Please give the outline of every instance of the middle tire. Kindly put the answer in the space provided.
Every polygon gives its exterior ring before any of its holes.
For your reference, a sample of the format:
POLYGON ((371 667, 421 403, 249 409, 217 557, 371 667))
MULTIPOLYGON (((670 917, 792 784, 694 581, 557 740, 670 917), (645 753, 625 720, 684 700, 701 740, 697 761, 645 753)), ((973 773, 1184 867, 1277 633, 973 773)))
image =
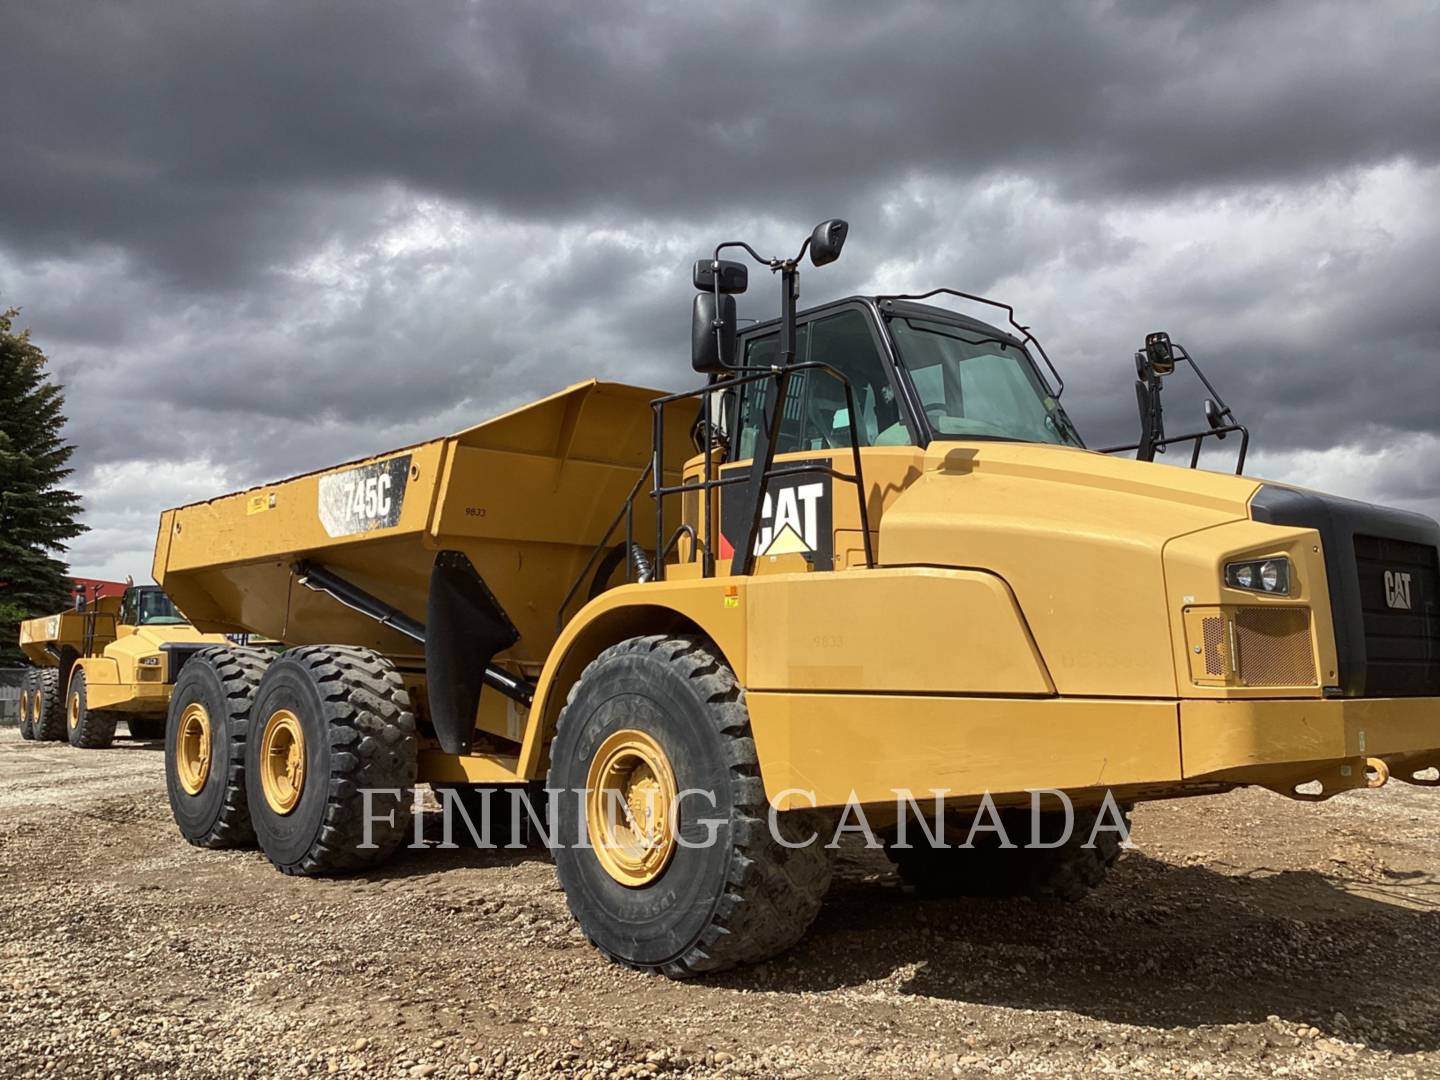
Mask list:
POLYGON ((234 646, 218 646, 199 651, 182 666, 172 692, 165 732, 166 789, 175 822, 186 840, 195 846, 217 849, 255 846, 255 835, 248 808, 245 779, 245 747, 254 695, 273 654, 264 650, 234 646))
POLYGON ((797 846, 785 846, 769 827, 768 806, 741 686, 710 644, 698 638, 655 635, 629 639, 602 652, 583 672, 560 715, 551 753, 548 788, 564 790, 552 828, 552 852, 569 908, 589 940, 616 962, 678 978, 768 959, 795 944, 815 919, 830 883, 832 860, 823 835, 807 845, 797 842, 816 834, 814 814, 793 811, 777 815, 778 831, 797 846), (610 817, 608 791, 624 813, 610 817), (702 792, 678 804, 676 794, 702 792))
POLYGON ((60 672, 58 668, 43 668, 35 672, 33 677, 32 708, 31 720, 34 739, 42 741, 60 741, 66 738, 66 715, 64 697, 60 681, 60 672))
POLYGON ((251 818, 260 847, 275 866, 286 874, 316 875, 365 869, 385 861, 405 840, 410 828, 417 763, 416 727, 410 699, 399 674, 389 660, 364 648, 316 645, 292 649, 271 664, 255 694, 245 755, 246 789, 251 818))

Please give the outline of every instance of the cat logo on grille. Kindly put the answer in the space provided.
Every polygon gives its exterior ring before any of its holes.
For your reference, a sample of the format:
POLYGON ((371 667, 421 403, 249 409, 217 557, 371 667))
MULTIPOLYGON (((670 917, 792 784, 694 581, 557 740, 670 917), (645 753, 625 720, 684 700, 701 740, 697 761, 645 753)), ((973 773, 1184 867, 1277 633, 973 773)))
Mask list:
POLYGON ((1411 574, 1407 572, 1391 571, 1385 571, 1384 578, 1386 600, 1389 607, 1397 609, 1412 610, 1411 585, 1411 574))

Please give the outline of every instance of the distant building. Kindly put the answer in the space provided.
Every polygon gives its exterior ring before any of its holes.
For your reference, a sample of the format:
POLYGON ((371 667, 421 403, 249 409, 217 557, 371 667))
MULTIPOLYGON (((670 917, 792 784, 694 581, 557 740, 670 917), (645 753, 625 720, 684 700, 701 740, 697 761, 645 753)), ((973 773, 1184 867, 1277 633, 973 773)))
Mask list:
POLYGON ((117 597, 123 594, 127 587, 126 583, 79 577, 72 577, 72 596, 75 588, 84 585, 87 602, 99 597, 117 597))

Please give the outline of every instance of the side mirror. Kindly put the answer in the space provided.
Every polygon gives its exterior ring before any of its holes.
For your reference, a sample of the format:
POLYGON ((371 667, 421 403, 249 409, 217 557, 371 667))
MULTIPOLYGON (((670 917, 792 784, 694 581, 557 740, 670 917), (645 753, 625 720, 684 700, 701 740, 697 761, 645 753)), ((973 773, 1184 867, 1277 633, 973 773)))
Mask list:
POLYGON ((743 263, 724 260, 702 259, 695 262, 692 273, 692 279, 695 289, 705 292, 715 292, 718 277, 718 291, 723 294, 732 295, 745 293, 748 283, 748 269, 743 263))
POLYGON ((809 253, 812 265, 818 267, 826 265, 838 259, 848 233, 848 223, 840 219, 830 219, 816 226, 810 238, 809 253))
POLYGON ((695 295, 692 313, 692 368, 698 372, 708 374, 722 373, 730 368, 729 358, 735 354, 737 317, 735 300, 732 295, 724 294, 720 295, 718 309, 715 295, 711 292, 702 292, 695 295))
POLYGON ((1215 400, 1207 398, 1203 406, 1205 419, 1209 427, 1216 432, 1216 438, 1221 440, 1225 439, 1228 433, 1217 430, 1228 424, 1215 400))
POLYGON ((1146 363, 1153 374, 1163 376, 1173 373, 1175 366, 1175 358, 1172 344, 1169 335, 1163 331, 1147 334, 1145 341, 1145 349, 1146 363))

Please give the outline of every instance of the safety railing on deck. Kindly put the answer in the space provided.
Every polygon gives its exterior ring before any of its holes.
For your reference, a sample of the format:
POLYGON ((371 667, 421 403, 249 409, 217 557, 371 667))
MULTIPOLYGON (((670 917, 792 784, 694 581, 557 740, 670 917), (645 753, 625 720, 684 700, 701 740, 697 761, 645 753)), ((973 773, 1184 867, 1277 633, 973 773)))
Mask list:
MULTIPOLYGON (((601 563, 616 529, 624 522, 623 556, 627 581, 663 579, 666 559, 686 534, 691 540, 688 562, 700 555, 703 577, 714 576, 717 518, 709 493, 733 484, 755 483, 754 502, 746 505, 750 512, 762 504, 772 479, 795 475, 823 475, 854 485, 866 568, 875 566, 853 390, 846 374, 822 361, 802 361, 779 367, 730 369, 740 373, 708 384, 699 389, 666 395, 653 400, 652 457, 562 601, 557 613, 557 629, 564 624, 566 612, 583 584, 601 563), (773 465, 773 439, 763 457, 757 457, 748 470, 737 467, 727 475, 716 475, 711 395, 772 379, 777 383, 776 415, 781 414, 790 391, 790 375, 803 370, 820 370, 834 376, 843 387, 853 472, 845 473, 829 465, 792 463, 773 465), (704 436, 703 471, 699 480, 670 485, 664 483, 665 408, 677 401, 701 399, 704 436), (689 522, 683 522, 665 538, 663 501, 667 496, 697 493, 706 501, 703 537, 689 522), (648 479, 652 481, 649 493, 655 503, 654 561, 636 548, 634 533, 634 501, 648 479)), ((753 528, 740 541, 745 545, 744 574, 753 570, 754 548, 753 528)), ((619 559, 608 570, 613 573, 619 559)))

